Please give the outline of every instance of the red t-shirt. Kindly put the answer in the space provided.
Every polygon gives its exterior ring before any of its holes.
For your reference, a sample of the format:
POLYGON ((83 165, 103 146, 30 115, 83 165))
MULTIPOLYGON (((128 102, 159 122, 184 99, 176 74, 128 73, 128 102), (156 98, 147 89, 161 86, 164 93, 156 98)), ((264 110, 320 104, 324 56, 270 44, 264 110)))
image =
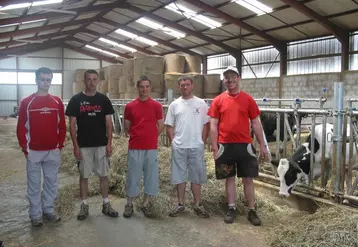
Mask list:
POLYGON ((216 118, 219 120, 218 127, 218 143, 251 143, 252 139, 250 135, 250 124, 249 120, 253 120, 255 118, 260 115, 260 111, 254 99, 250 95, 243 91, 241 91, 238 95, 232 96, 225 92, 217 96, 212 102, 209 109, 208 114, 211 118, 216 118))
POLYGON ((161 104, 150 98, 145 101, 141 101, 137 99, 127 104, 125 107, 124 119, 131 122, 129 133, 130 137, 129 142, 129 149, 146 150, 157 149, 158 145, 158 132, 157 121, 163 118, 163 109, 161 104))

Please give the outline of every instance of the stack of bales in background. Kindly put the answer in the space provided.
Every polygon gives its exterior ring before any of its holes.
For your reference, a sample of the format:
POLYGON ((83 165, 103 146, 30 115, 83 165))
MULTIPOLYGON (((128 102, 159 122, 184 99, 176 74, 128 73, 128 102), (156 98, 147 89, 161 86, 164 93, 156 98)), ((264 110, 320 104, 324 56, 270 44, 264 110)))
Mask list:
POLYGON ((108 80, 105 78, 108 77, 108 67, 102 67, 104 68, 100 68, 98 74, 99 72, 99 82, 97 87, 97 91, 101 93, 106 95, 108 92, 108 80))
POLYGON ((77 69, 75 73, 75 79, 73 83, 73 95, 77 94, 83 91, 85 87, 84 86, 84 74, 86 70, 87 69, 77 69))
POLYGON ((111 65, 107 67, 107 73, 105 73, 105 78, 108 82, 108 95, 109 99, 120 99, 120 94, 122 94, 126 92, 126 87, 122 85, 120 87, 120 79, 123 75, 123 65, 119 64, 115 64, 117 65, 111 65))
POLYGON ((157 56, 151 55, 153 56, 147 56, 134 58, 133 67, 133 75, 134 73, 133 82, 134 84, 138 81, 141 76, 145 75, 150 79, 151 83, 151 98, 163 98, 164 88, 164 77, 163 73, 165 60, 163 56, 157 56))
POLYGON ((203 90, 203 98, 210 99, 214 98, 221 93, 221 87, 220 74, 205 74, 207 75, 203 75, 204 79, 203 90))
POLYGON ((120 98, 123 99, 132 99, 136 98, 136 91, 133 80, 133 59, 127 59, 129 60, 124 60, 123 69, 123 76, 120 78, 119 83, 122 86, 119 86, 125 88, 125 92, 120 94, 120 98))

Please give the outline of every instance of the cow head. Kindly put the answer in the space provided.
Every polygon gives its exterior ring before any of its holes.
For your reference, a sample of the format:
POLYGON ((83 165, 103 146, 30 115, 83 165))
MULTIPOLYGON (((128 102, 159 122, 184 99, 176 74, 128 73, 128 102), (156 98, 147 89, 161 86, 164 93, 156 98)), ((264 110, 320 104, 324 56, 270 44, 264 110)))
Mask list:
POLYGON ((285 158, 284 158, 279 161, 273 160, 271 162, 273 165, 277 167, 277 172, 279 176, 280 182, 280 187, 279 194, 288 197, 292 194, 292 190, 295 186, 304 176, 304 174, 300 167, 295 163, 285 158))

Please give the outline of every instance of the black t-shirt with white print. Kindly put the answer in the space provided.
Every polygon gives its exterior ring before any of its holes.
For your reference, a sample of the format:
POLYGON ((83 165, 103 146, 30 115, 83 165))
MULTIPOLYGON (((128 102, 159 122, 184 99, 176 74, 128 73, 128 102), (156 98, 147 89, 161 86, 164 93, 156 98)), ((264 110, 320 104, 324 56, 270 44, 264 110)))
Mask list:
POLYGON ((105 116, 113 114, 114 110, 111 102, 108 97, 102 94, 97 92, 94 96, 87 96, 81 92, 71 98, 66 109, 66 116, 72 117, 76 117, 77 121, 77 140, 80 147, 93 147, 106 146, 108 142, 108 139, 106 131, 106 123, 105 116))

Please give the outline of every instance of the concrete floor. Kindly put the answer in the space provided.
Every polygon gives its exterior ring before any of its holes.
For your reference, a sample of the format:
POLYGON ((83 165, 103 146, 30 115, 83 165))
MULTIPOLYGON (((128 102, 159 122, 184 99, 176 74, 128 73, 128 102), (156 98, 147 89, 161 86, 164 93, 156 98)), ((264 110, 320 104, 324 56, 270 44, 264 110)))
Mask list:
MULTIPOLYGON (((125 200, 111 197, 112 204, 120 213, 120 217, 115 219, 104 216, 101 212, 101 196, 90 198, 90 217, 84 221, 77 221, 75 216, 69 220, 58 223, 47 223, 41 228, 32 228, 28 216, 28 204, 26 196, 26 177, 25 158, 17 146, 16 133, 16 119, 9 119, 0 121, 0 238, 6 247, 14 246, 69 247, 96 246, 100 247, 119 246, 139 247, 146 246, 166 247, 171 246, 193 246, 197 247, 214 246, 257 247, 264 246, 264 237, 268 230, 264 227, 254 227, 249 224, 245 216, 240 216, 234 224, 228 225, 224 223, 222 217, 213 217, 209 219, 201 219, 187 215, 176 218, 165 217, 164 219, 148 219, 138 212, 129 220, 122 217, 125 200)), ((60 174, 61 185, 75 182, 78 178, 70 177, 66 174, 60 174)), ((76 202, 75 214, 79 207, 79 202, 76 202)))

